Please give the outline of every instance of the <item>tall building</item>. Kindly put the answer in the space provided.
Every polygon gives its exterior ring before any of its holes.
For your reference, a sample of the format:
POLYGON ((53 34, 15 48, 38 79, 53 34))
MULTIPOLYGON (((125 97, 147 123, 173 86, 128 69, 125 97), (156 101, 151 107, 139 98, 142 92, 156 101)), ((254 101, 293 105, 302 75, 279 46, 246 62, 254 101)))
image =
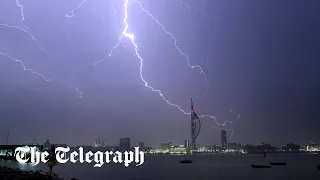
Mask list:
POLYGON ((226 131, 225 130, 221 130, 221 145, 222 149, 225 149, 223 150, 227 149, 227 138, 226 131))
POLYGON ((131 146, 130 145, 130 138, 120 138, 119 149, 122 150, 129 150, 131 146))
POLYGON ((194 111, 192 97, 191 99, 191 145, 190 150, 196 150, 196 139, 198 136, 200 132, 201 126, 200 120, 196 113, 194 111))
POLYGON ((184 143, 184 147, 187 148, 189 147, 189 140, 185 140, 184 143))
POLYGON ((173 145, 172 142, 169 142, 169 148, 172 148, 173 145))
POLYGON ((140 149, 144 149, 144 142, 139 142, 138 145, 140 149))
POLYGON ((52 146, 52 145, 49 141, 49 139, 47 139, 45 143, 43 145, 43 149, 46 150, 50 150, 52 146))

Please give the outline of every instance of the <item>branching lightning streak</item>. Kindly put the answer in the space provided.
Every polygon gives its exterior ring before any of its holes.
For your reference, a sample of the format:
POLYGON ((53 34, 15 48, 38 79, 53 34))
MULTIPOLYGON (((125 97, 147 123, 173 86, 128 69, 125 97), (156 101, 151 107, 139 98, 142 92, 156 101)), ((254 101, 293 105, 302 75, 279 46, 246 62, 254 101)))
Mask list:
MULTIPOLYGON (((24 71, 28 71, 35 75, 39 76, 44 80, 48 82, 49 81, 53 81, 53 79, 48 78, 43 74, 35 71, 30 68, 29 68, 20 60, 13 57, 8 54, 1 52, 0 51, 0 55, 6 57, 11 60, 19 63, 23 69, 24 71)), ((34 35, 33 35, 28 31, 24 29, 17 26, 10 25, 6 24, 0 24, 0 26, 2 26, 6 28, 11 28, 16 29, 25 33, 30 37, 32 38, 32 39, 37 45, 40 50, 46 54, 47 54, 47 52, 40 44, 34 35)), ((24 11, 23 12, 24 7, 19 2, 19 0, 16 0, 16 3, 19 8, 20 6, 20 11, 21 17, 22 17, 20 21, 21 23, 25 20, 24 11)), ((76 90, 79 95, 79 98, 83 98, 83 94, 78 88, 71 85, 67 83, 62 83, 76 90)), ((27 29, 29 28, 25 26, 27 29)))
MULTIPOLYGON (((23 69, 24 71, 28 71, 31 72, 31 73, 41 77, 41 78, 47 82, 52 81, 54 80, 50 78, 48 78, 43 74, 33 70, 27 67, 22 61, 11 56, 5 53, 1 52, 0 51, 0 55, 4 56, 5 57, 6 57, 11 60, 19 63, 23 69)), ((76 90, 79 95, 79 98, 83 98, 83 94, 78 88, 71 85, 67 83, 62 83, 76 90)))
MULTIPOLYGON (((223 129, 227 131, 231 131, 229 138, 231 140, 233 136, 234 132, 234 129, 228 129, 222 128, 218 128, 214 126, 211 126, 212 129, 216 129, 221 130, 223 129)), ((235 120, 231 122, 235 123, 239 118, 240 120, 240 115, 237 115, 235 120)), ((231 113, 233 113, 233 110, 230 110, 231 113)))
MULTIPOLYGON (((205 82, 207 83, 207 88, 208 86, 206 75, 203 70, 201 66, 199 65, 191 65, 189 59, 189 55, 183 52, 179 46, 175 37, 172 33, 167 30, 166 29, 163 24, 160 23, 158 19, 153 16, 149 11, 144 8, 142 4, 138 0, 134 0, 138 5, 139 3, 140 8, 156 22, 167 35, 172 36, 170 37, 174 40, 174 44, 175 46, 178 50, 180 54, 186 57, 186 60, 189 67, 193 69, 193 68, 197 68, 199 69, 201 74, 203 75, 204 81, 205 82)), ((180 2, 182 2, 181 0, 180 2)))
POLYGON ((81 8, 84 3, 86 3, 87 0, 85 0, 78 5, 78 6, 71 10, 71 15, 70 15, 66 13, 65 14, 66 17, 69 18, 76 16, 74 15, 74 11, 75 11, 80 8, 81 8))
MULTIPOLYGON (((149 11, 145 9, 141 3, 137 0, 133 0, 138 4, 139 4, 140 8, 149 16, 160 26, 162 30, 174 40, 174 44, 177 49, 181 55, 186 57, 187 65, 191 68, 198 68, 204 79, 204 83, 205 82, 207 86, 206 91, 208 90, 210 86, 209 85, 207 82, 207 78, 205 73, 200 65, 191 65, 189 59, 189 55, 183 52, 179 46, 176 39, 174 35, 167 30, 166 29, 163 24, 160 23, 158 19, 153 16, 149 11)), ((104 61, 106 58, 111 56, 114 50, 118 48, 122 43, 122 39, 124 34, 121 34, 118 39, 118 41, 110 50, 109 54, 103 58, 95 62, 94 65, 96 68, 96 65, 104 61)), ((115 19, 116 12, 112 0, 111 1, 111 2, 113 10, 113 19, 114 27, 116 30, 116 31, 118 35, 118 31, 116 27, 114 17, 115 19)), ((179 1, 179 2, 184 4, 186 5, 183 1, 179 1)), ((141 46, 139 43, 135 43, 137 44, 141 46)))
MULTIPOLYGON (((186 115, 189 115, 192 114, 185 111, 178 105, 172 103, 168 100, 165 97, 162 93, 161 90, 156 89, 151 86, 150 87, 145 79, 144 80, 143 73, 143 59, 140 55, 138 49, 138 45, 135 41, 135 37, 134 34, 132 34, 128 33, 128 31, 129 25, 127 21, 128 17, 128 6, 129 0, 123 0, 125 1, 124 6, 124 12, 125 16, 123 21, 125 25, 125 26, 122 33, 119 37, 120 40, 124 37, 128 38, 132 43, 134 47, 136 57, 139 59, 140 63, 140 77, 146 87, 150 89, 154 92, 157 92, 164 101, 169 105, 177 108, 183 113, 186 115)), ((217 125, 224 126, 228 123, 232 123, 232 121, 224 121, 223 123, 219 123, 216 118, 216 117, 209 115, 201 115, 198 117, 207 117, 213 119, 217 125)), ((118 43, 112 48, 116 47, 115 48, 119 46, 118 43)), ((198 67, 196 66, 190 66, 193 67, 198 67)), ((142 8, 141 3, 139 3, 142 8)), ((203 73, 202 69, 201 70, 203 73)))
POLYGON ((78 97, 81 98, 83 98, 83 93, 76 87, 72 85, 65 83, 66 85, 76 90, 79 95, 78 97))
POLYGON ((120 36, 115 21, 115 17, 117 13, 117 12, 113 3, 113 0, 110 0, 113 11, 112 19, 113 21, 113 26, 115 30, 118 37, 118 41, 110 50, 110 51, 106 56, 99 60, 94 63, 95 68, 97 65, 105 60, 112 55, 113 51, 116 49, 121 45, 123 46, 121 47, 125 47, 122 42, 123 35, 121 34, 120 36))
POLYGON ((22 67, 24 71, 28 71, 39 76, 43 79, 48 82, 49 81, 50 81, 52 80, 46 77, 42 74, 35 71, 31 69, 26 67, 22 61, 12 57, 9 55, 5 53, 0 52, 0 55, 4 56, 10 59, 11 60, 15 61, 16 62, 20 63, 20 64, 22 67))
POLYGON ((24 14, 23 8, 24 8, 19 2, 19 0, 16 0, 17 7, 18 5, 20 8, 20 13, 22 18, 20 22, 22 23, 25 19, 24 14))
MULTIPOLYGON (((115 30, 118 37, 120 36, 119 33, 115 20, 115 19, 117 12, 113 3, 113 0, 110 0, 113 11, 112 19, 113 21, 113 25, 115 30)), ((119 46, 121 45, 122 47, 126 48, 128 47, 124 45, 121 40, 122 40, 122 36, 121 38, 118 38, 118 42, 116 46, 117 47, 114 47, 110 53, 109 52, 108 56, 111 56, 114 49, 115 49, 119 46)))
POLYGON ((177 1, 184 5, 187 9, 191 10, 192 8, 185 2, 181 0, 175 0, 177 1))
POLYGON ((121 34, 118 39, 118 41, 110 50, 109 54, 103 58, 95 62, 94 65, 95 67, 100 63, 104 61, 106 59, 112 55, 113 51, 119 47, 122 43, 122 39, 123 37, 121 34))
POLYGON ((29 35, 37 45, 40 50, 41 50, 46 54, 47 54, 46 50, 42 47, 38 41, 31 33, 24 29, 17 26, 10 25, 6 24, 0 24, 0 26, 2 26, 8 28, 13 28, 21 31, 29 35))
POLYGON ((113 25, 117 35, 119 36, 119 34, 115 21, 115 17, 117 13, 117 12, 113 3, 113 0, 109 1, 111 2, 111 4, 113 11, 113 17, 112 15, 113 25))
MULTIPOLYGON (((140 56, 139 51, 139 46, 144 47, 135 41, 135 35, 128 32, 129 24, 127 21, 128 17, 128 6, 129 0, 124 0, 124 16, 125 14, 123 21, 125 25, 125 26, 122 32, 118 37, 118 41, 110 50, 108 55, 101 59, 95 62, 94 65, 95 66, 103 61, 108 57, 112 56, 113 52, 121 45, 122 45, 122 39, 124 38, 128 38, 132 43, 133 44, 136 57, 139 59, 140 63, 140 77, 146 87, 150 89, 154 92, 157 92, 162 99, 169 105, 175 107, 184 114, 186 115, 190 115, 192 113, 187 112, 180 107, 179 105, 171 103, 162 93, 161 90, 153 88, 152 86, 148 85, 147 81, 144 79, 143 72, 143 58, 140 56)), ((147 11, 139 1, 135 0, 133 1, 138 4, 142 10, 143 11, 151 17, 162 29, 162 30, 174 40, 174 44, 175 46, 178 50, 180 54, 186 57, 186 59, 187 63, 190 68, 198 68, 203 76, 204 80, 207 84, 207 82, 206 76, 201 66, 199 65, 191 65, 189 61, 189 55, 183 52, 180 47, 179 47, 176 39, 174 35, 168 31, 166 29, 151 13, 147 11)), ((199 117, 204 118, 208 118, 213 119, 216 124, 220 126, 225 126, 228 124, 232 124, 232 121, 225 121, 222 123, 217 122, 217 118, 211 115, 199 115, 199 117)), ((111 0, 111 4, 113 9, 113 19, 114 27, 116 31, 117 35, 119 33, 115 24, 115 17, 116 13, 117 13, 113 3, 112 0, 111 0)), ((76 7, 72 12, 80 7, 85 1, 84 2, 76 7)), ((184 4, 186 5, 184 2, 180 1, 179 2, 184 4)), ((207 86, 208 90, 209 86, 207 86)), ((229 129, 227 130, 231 130, 233 129, 229 129)), ((74 14, 73 16, 70 17, 74 17, 74 14)))

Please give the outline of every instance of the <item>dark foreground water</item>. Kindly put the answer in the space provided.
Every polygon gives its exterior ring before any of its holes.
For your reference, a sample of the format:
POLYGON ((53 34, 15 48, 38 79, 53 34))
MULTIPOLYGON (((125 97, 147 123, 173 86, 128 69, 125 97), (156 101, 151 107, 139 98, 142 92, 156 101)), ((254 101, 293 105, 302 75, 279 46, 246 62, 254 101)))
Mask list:
MULTIPOLYGON (((53 170, 62 177, 68 180, 74 177, 78 180, 214 180, 212 179, 221 180, 285 180, 283 179, 297 180, 306 179, 304 180, 320 179, 320 170, 317 169, 317 164, 320 164, 320 155, 304 154, 287 154, 275 156, 277 161, 287 161, 287 166, 277 166, 267 169, 257 169, 251 168, 250 164, 267 164, 274 159, 271 154, 266 158, 261 155, 207 155, 183 156, 151 155, 145 157, 145 163, 141 166, 135 167, 134 163, 127 168, 122 164, 105 164, 100 168, 93 168, 94 163, 88 164, 73 163, 61 164, 53 170), (185 159, 193 159, 193 164, 180 164, 179 161, 185 159)), ((40 164, 36 166, 32 166, 29 164, 22 164, 14 162, 8 162, 0 161, 0 166, 5 166, 15 168, 19 168, 23 170, 39 170, 48 171, 47 164, 40 164)))

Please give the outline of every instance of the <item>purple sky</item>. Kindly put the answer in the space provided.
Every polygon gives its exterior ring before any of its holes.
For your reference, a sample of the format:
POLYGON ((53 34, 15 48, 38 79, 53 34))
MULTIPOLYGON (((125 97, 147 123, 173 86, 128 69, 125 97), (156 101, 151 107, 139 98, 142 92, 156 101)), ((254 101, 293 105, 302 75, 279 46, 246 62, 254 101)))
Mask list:
MULTIPOLYGON (((189 1, 190 10, 176 0, 146 0, 140 1, 176 38, 181 50, 188 55, 191 65, 197 64, 204 67, 210 89, 205 93, 207 87, 198 69, 188 67, 186 60, 175 47, 173 39, 164 32, 133 0, 129 0, 128 11, 128 32, 135 35, 135 40, 142 45, 139 50, 141 56, 144 60, 143 75, 149 85, 162 91, 166 98, 186 111, 190 111, 190 96, 194 98, 195 110, 199 115, 208 114, 215 116, 219 122, 234 120, 239 113, 242 117, 227 127, 235 129, 231 142, 250 143, 272 142, 275 138, 278 145, 290 142, 305 144, 311 140, 320 143, 319 124, 319 103, 320 82, 318 73, 320 52, 320 13, 318 0, 299 1, 295 0, 225 0, 189 1)), ((48 53, 44 54, 33 40, 25 33, 16 29, 0 26, 0 51, 24 62, 26 66, 49 77, 53 81, 47 82, 38 76, 22 69, 19 63, 13 61, 4 56, 0 56, 0 144, 5 143, 6 135, 10 130, 9 144, 31 142, 35 136, 37 143, 42 143, 48 138, 52 143, 91 144, 97 138, 105 139, 108 144, 119 144, 119 137, 131 137, 133 145, 142 140, 147 145, 158 147, 161 143, 171 141, 175 144, 183 144, 183 140, 190 139, 190 116, 182 114, 177 108, 167 105, 158 94, 145 87, 139 73, 139 59, 135 57, 134 49, 129 39, 123 39, 123 44, 128 48, 120 47, 107 59, 95 68, 93 64, 108 54, 113 46, 117 43, 118 37, 113 26, 113 10, 109 0, 89 0, 80 8, 74 11, 76 17, 66 18, 64 13, 70 13, 82 0, 63 1, 19 0, 20 4, 24 6, 24 21, 20 24, 21 18, 20 9, 13 0, 1 0, 0 5, 0 23, 18 26, 27 29, 48 53), (80 99, 74 86, 84 94, 80 99)), ((211 118, 201 118, 202 128, 197 142, 203 145, 220 144, 220 129, 211 118)), ((119 32, 123 31, 124 5, 122 0, 114 0, 116 11, 115 22, 119 32)))

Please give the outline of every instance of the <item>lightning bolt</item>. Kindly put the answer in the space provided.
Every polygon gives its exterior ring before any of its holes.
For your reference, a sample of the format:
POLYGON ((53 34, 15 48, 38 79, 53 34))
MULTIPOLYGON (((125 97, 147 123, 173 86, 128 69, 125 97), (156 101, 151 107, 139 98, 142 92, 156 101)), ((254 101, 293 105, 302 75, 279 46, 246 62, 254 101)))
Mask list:
MULTIPOLYGON (((27 67, 27 66, 23 63, 24 62, 11 56, 5 53, 1 52, 0 51, 0 55, 1 55, 7 58, 20 64, 20 66, 24 69, 22 70, 27 71, 31 73, 41 77, 41 78, 47 82, 52 81, 54 80, 52 79, 47 77, 43 74, 33 70, 32 69, 27 67)), ((79 96, 79 98, 83 98, 83 94, 78 88, 71 85, 67 83, 64 82, 62 83, 76 90, 79 96)))
MULTIPOLYGON (((140 72, 140 78, 144 84, 145 87, 155 92, 170 106, 177 108, 181 112, 186 115, 191 115, 191 113, 184 110, 178 105, 170 102, 163 94, 160 89, 156 89, 148 84, 143 75, 143 65, 144 59, 140 56, 139 51, 139 46, 141 46, 135 39, 135 35, 127 31, 129 27, 128 18, 128 8, 129 0, 123 0, 125 1, 123 5, 124 9, 124 17, 123 22, 125 26, 122 32, 118 37, 118 42, 110 49, 108 55, 103 58, 95 62, 94 66, 102 62, 113 54, 114 50, 116 50, 122 43, 123 38, 130 40, 134 48, 135 55, 140 63, 139 74, 140 72)), ((161 28, 164 32, 172 38, 175 46, 181 55, 186 57, 187 65, 191 68, 198 68, 203 77, 205 82, 207 83, 207 79, 205 73, 200 65, 191 65, 189 59, 189 55, 183 52, 179 46, 176 39, 174 35, 167 30, 166 29, 163 24, 160 23, 158 19, 153 16, 150 12, 145 9, 141 3, 137 0, 130 0, 131 1, 136 3, 140 6, 141 10, 154 20, 161 28)), ((204 118, 208 118, 213 119, 215 123, 219 126, 223 126, 224 127, 228 124, 232 124, 232 121, 224 121, 223 123, 219 123, 216 117, 209 115, 201 115, 198 117, 204 118)), ((115 23, 116 10, 113 4, 112 0, 111 0, 111 4, 113 9, 113 21, 115 30, 118 35, 119 33, 117 27, 115 23)), ((81 7, 81 4, 76 7, 73 11, 81 7)), ((182 0, 178 2, 183 3, 182 0)))
MULTIPOLYGON (((6 53, 0 52, 0 55, 5 57, 20 64, 24 71, 27 71, 40 77, 47 82, 52 81, 54 80, 50 78, 48 78, 43 74, 33 70, 32 69, 27 67, 22 61, 13 57, 6 53)), ((47 55, 47 51, 42 47, 34 35, 33 35, 28 31, 27 30, 17 26, 6 24, 0 24, 1 27, 7 28, 14 29, 22 32, 28 35, 37 45, 39 49, 47 55)), ((19 0, 16 0, 16 3, 19 8, 20 6, 20 11, 21 17, 22 17, 20 21, 21 23, 25 20, 24 11, 23 12, 24 7, 19 3, 19 0)), ((67 83, 63 82, 62 83, 70 87, 71 88, 75 89, 78 94, 79 94, 79 98, 83 98, 83 94, 78 88, 71 85, 67 83)), ((27 29, 29 28, 27 27, 26 27, 27 29)))
POLYGON ((117 12, 113 3, 113 0, 110 0, 111 5, 113 10, 112 21, 113 19, 113 26, 115 30, 118 37, 118 42, 111 48, 109 52, 106 56, 99 60, 94 63, 94 66, 97 67, 97 65, 105 60, 112 55, 114 50, 116 50, 121 44, 122 46, 122 47, 126 48, 126 47, 122 42, 123 34, 119 35, 119 32, 115 22, 115 19, 117 12))
MULTIPOLYGON (((216 126, 212 126, 209 128, 220 130, 225 129, 223 130, 230 131, 231 132, 229 138, 230 142, 231 141, 234 133, 234 129, 219 128, 215 127, 216 126)), ((232 122, 234 123, 239 120, 237 119, 240 119, 240 115, 236 115, 236 119, 233 121, 232 122)), ((233 110, 228 110, 232 113, 234 113, 233 110)))
POLYGON ((191 10, 192 8, 185 2, 181 0, 175 0, 177 1, 183 5, 188 9, 191 10))
POLYGON ((21 24, 25 19, 24 14, 24 10, 23 12, 24 7, 19 3, 19 0, 16 0, 16 3, 18 7, 20 7, 21 21, 20 20, 21 24))
POLYGON ((187 65, 191 68, 198 68, 204 79, 204 81, 207 85, 208 88, 207 78, 206 75, 203 70, 201 66, 199 65, 191 65, 190 61, 189 60, 189 55, 183 52, 179 46, 177 42, 177 40, 174 35, 165 28, 163 24, 160 23, 158 19, 153 16, 149 11, 145 9, 141 3, 137 0, 134 0, 146 14, 152 18, 157 24, 158 25, 160 26, 163 31, 164 32, 172 38, 174 42, 174 44, 176 48, 179 52, 181 55, 186 57, 187 65))
POLYGON ((48 81, 52 80, 46 77, 42 74, 35 71, 25 66, 23 62, 22 61, 12 57, 9 55, 5 53, 0 52, 0 55, 4 56, 10 59, 11 60, 12 60, 19 63, 22 67, 24 71, 28 71, 39 76, 43 79, 48 82, 48 81))
MULTIPOLYGON (((163 24, 159 22, 159 20, 152 15, 149 11, 145 9, 141 3, 140 1, 134 0, 134 2, 138 4, 142 10, 156 22, 158 26, 160 26, 163 31, 164 32, 172 38, 174 42, 174 45, 181 55, 186 57, 187 65, 191 68, 198 68, 204 79, 204 83, 205 82, 207 86, 206 91, 208 90, 210 86, 207 82, 207 78, 205 73, 200 65, 191 65, 190 61, 189 60, 189 55, 183 52, 177 42, 177 40, 174 35, 165 28, 163 24)), ((121 45, 123 36, 124 35, 123 33, 119 36, 118 43, 113 46, 110 51, 108 55, 94 63, 94 66, 104 61, 106 58, 111 56, 114 50, 118 48, 121 45)), ((116 31, 118 35, 118 31, 115 25, 115 21, 114 18, 116 14, 116 11, 112 2, 112 0, 111 1, 112 7, 114 12, 113 15, 113 19, 114 27, 116 30, 116 31)), ((181 3, 183 3, 186 5, 183 1, 179 0, 177 0, 181 3)), ((124 4, 128 4, 127 2, 124 4)), ((140 43, 135 43, 138 44, 140 43)))
POLYGON ((112 21, 113 19, 113 26, 115 30, 117 35, 119 36, 118 28, 117 27, 115 21, 115 19, 117 12, 113 3, 113 0, 110 0, 111 5, 113 10, 112 21))
MULTIPOLYGON (((129 25, 127 21, 128 17, 128 6, 129 0, 124 0, 124 16, 125 14, 123 21, 125 25, 121 35, 119 37, 119 41, 112 49, 111 52, 119 46, 119 43, 122 39, 124 37, 128 38, 132 43, 134 47, 136 57, 139 59, 140 63, 140 77, 145 86, 154 92, 157 92, 160 97, 168 104, 171 106, 175 107, 179 110, 184 114, 186 115, 190 115, 192 113, 187 112, 180 107, 179 105, 171 103, 170 101, 166 99, 161 90, 153 88, 152 86, 148 85, 148 84, 143 75, 143 59, 140 55, 138 49, 138 45, 135 41, 135 35, 128 32, 129 25)), ((149 12, 144 9, 141 3, 135 0, 135 2, 139 4, 142 10, 144 11, 156 21, 162 28, 162 29, 174 39, 176 47, 180 52, 182 54, 188 57, 188 55, 183 53, 177 45, 175 37, 170 33, 166 31, 163 25, 159 23, 159 21, 154 18, 149 12)), ((215 123, 221 126, 225 126, 228 123, 232 123, 232 121, 224 121, 223 123, 219 123, 216 118, 216 117, 209 115, 201 115, 198 117, 207 117, 213 119, 214 119, 215 123)), ((203 72, 201 67, 197 65, 198 66, 191 66, 187 58, 188 65, 192 68, 198 67, 201 71, 205 78, 205 74, 203 72)))
POLYGON ((64 13, 66 14, 64 15, 68 18, 71 18, 75 16, 74 12, 78 9, 82 7, 83 5, 84 4, 88 1, 86 0, 85 0, 81 2, 78 6, 71 10, 71 14, 64 13))
POLYGON ((74 89, 75 89, 78 94, 78 96, 79 98, 83 98, 83 93, 79 90, 80 89, 76 87, 67 83, 63 83, 70 87, 74 89))
POLYGON ((0 24, 0 26, 7 28, 10 28, 15 29, 21 31, 25 33, 30 37, 33 39, 33 40, 37 45, 40 50, 46 54, 47 54, 47 51, 43 48, 35 37, 36 36, 34 36, 28 31, 24 29, 17 26, 10 25, 6 24, 0 24))

